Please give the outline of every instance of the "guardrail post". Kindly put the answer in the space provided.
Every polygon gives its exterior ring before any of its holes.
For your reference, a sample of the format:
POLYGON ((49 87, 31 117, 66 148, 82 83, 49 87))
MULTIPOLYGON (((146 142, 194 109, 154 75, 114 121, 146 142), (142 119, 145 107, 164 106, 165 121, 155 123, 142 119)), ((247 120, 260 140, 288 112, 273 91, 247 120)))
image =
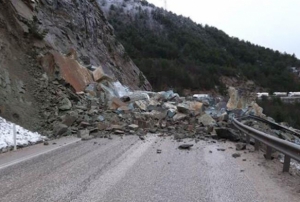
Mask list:
POLYGON ((266 154, 266 158, 267 160, 271 160, 272 148, 273 147, 267 146, 266 154))
POLYGON ((250 143, 250 136, 248 135, 246 135, 246 144, 249 145, 250 143))
POLYGON ((255 140, 255 151, 258 151, 259 150, 260 142, 257 140, 255 140))
POLYGON ((286 155, 285 154, 284 159, 283 172, 289 172, 291 157, 286 155))

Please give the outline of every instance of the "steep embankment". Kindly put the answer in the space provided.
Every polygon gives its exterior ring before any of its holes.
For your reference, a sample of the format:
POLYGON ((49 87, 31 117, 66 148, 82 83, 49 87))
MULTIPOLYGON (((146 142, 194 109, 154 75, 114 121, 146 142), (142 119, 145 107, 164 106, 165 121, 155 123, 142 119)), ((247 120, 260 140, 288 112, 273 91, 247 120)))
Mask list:
MULTIPOLYGON (((224 92, 224 84, 219 80, 220 76, 226 76, 234 78, 240 81, 244 81, 253 80, 256 85, 274 91, 289 91, 300 89, 299 81, 289 71, 287 67, 300 66, 300 61, 293 55, 285 54, 241 40, 237 38, 229 36, 222 31, 210 26, 198 24, 188 18, 176 15, 170 12, 166 12, 145 1, 135 0, 98 0, 99 5, 101 5, 107 16, 114 28, 117 36, 137 65, 145 74, 155 89, 162 89, 171 87, 180 89, 184 88, 205 90, 214 89, 219 86, 219 91, 224 92)), ((249 32, 256 32, 260 30, 249 30, 249 32)))
POLYGON ((94 82, 95 78, 87 68, 100 67, 99 74, 104 73, 128 86, 133 89, 151 89, 151 85, 135 65, 125 51, 122 45, 115 39, 114 30, 107 21, 98 5, 94 1, 82 0, 73 1, 69 0, 60 1, 46 0, 0 0, 0 116, 33 130, 40 130, 52 129, 52 125, 59 114, 58 104, 73 104, 74 101, 80 102, 80 98, 74 92, 83 90, 88 83, 94 82), (71 103, 63 98, 72 98, 71 103), (70 51, 69 57, 63 56, 70 51))

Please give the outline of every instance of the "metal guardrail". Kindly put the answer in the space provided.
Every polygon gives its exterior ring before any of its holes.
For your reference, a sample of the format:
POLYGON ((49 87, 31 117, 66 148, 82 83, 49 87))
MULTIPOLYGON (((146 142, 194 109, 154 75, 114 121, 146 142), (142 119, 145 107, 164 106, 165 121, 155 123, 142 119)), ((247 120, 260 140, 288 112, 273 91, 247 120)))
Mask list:
POLYGON ((300 138, 300 133, 297 132, 286 127, 276 123, 260 117, 252 115, 247 116, 249 117, 256 120, 261 121, 270 125, 278 129, 283 130, 284 130, 291 133, 295 136, 299 138, 300 138))
POLYGON ((266 144, 267 148, 266 155, 266 159, 271 159, 271 154, 273 149, 278 151, 284 154, 284 159, 283 172, 288 172, 290 167, 290 162, 291 158, 296 160, 300 162, 300 146, 284 140, 275 137, 260 131, 259 131, 240 122, 237 119, 233 118, 233 125, 241 131, 245 133, 246 135, 246 140, 247 144, 250 144, 250 137, 254 138, 255 142, 255 150, 258 150, 259 148, 260 143, 266 144))

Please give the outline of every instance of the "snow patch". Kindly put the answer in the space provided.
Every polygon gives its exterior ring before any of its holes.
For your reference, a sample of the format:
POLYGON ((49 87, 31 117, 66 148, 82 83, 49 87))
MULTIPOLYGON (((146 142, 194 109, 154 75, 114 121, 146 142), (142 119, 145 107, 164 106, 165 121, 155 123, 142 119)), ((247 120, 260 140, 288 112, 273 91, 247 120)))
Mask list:
POLYGON ((125 86, 124 86, 118 81, 113 83, 113 87, 116 92, 118 97, 122 97, 133 93, 129 90, 129 88, 125 86))
MULTIPOLYGON (((36 132, 33 132, 29 131, 18 125, 16 125, 16 140, 17 146, 24 146, 39 142, 45 139, 46 139, 46 137, 41 135, 36 132)), ((0 150, 6 148, 14 146, 13 133, 13 123, 6 121, 4 118, 0 117, 0 150)))

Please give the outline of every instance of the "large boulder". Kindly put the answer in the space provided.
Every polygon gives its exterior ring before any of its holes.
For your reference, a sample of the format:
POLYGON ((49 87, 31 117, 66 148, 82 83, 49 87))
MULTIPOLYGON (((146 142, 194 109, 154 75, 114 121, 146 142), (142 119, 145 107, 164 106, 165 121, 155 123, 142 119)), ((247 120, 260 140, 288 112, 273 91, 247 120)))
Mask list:
POLYGON ((68 133, 68 126, 64 124, 61 123, 57 123, 59 124, 54 125, 53 129, 53 133, 55 137, 63 136, 68 133))
POLYGON ((248 108, 249 105, 250 107, 252 100, 253 102, 253 98, 249 96, 244 95, 244 94, 233 87, 229 87, 228 91, 230 99, 229 100, 226 106, 228 110, 239 109, 244 109, 248 108))
POLYGON ((236 142, 240 140, 240 136, 238 132, 232 129, 228 128, 215 128, 216 133, 219 138, 228 139, 228 140, 236 142))
POLYGON ((198 123, 203 125, 204 126, 212 126, 216 124, 216 122, 210 115, 206 114, 202 115, 202 116, 198 118, 198 123))
POLYGON ((70 55, 69 53, 67 57, 55 51, 51 51, 42 58, 41 59, 41 64, 44 69, 49 77, 50 78, 54 78, 56 77, 58 79, 62 78, 74 88, 76 92, 79 92, 84 91, 87 85, 94 81, 88 69, 80 65, 76 60, 76 52, 72 49, 70 55), (57 66, 59 70, 59 75, 57 75, 55 71, 56 71, 57 66))

